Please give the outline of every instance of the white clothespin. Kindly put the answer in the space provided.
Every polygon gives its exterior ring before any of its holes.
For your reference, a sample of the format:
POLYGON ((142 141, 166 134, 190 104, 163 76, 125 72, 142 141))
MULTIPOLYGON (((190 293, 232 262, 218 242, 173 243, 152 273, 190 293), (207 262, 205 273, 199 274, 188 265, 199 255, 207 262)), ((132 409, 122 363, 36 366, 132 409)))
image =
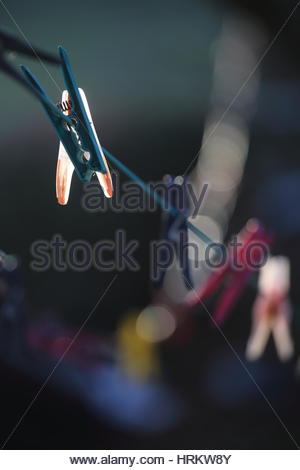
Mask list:
POLYGON ((291 306, 288 296, 290 285, 290 263, 287 257, 281 256, 275 256, 269 258, 265 265, 261 268, 258 282, 259 293, 254 304, 252 314, 252 330, 247 344, 246 353, 247 360, 257 360, 263 353, 272 332, 275 344, 279 358, 283 361, 288 360, 293 354, 294 349, 293 342, 290 331, 291 311, 291 306))
MULTIPOLYGON (((59 204, 66 205, 68 201, 69 197, 71 183, 74 170, 74 166, 65 149, 61 141, 60 143, 57 166, 56 179, 56 194, 59 204)), ((95 138, 100 150, 101 156, 107 170, 107 173, 95 172, 105 195, 108 198, 112 197, 113 189, 112 181, 109 169, 104 155, 96 132, 87 100, 84 91, 80 88, 78 88, 85 110, 95 138)), ((69 106, 70 100, 68 91, 64 90, 62 94, 61 110, 66 115, 70 114, 72 108, 69 106)), ((84 151, 84 156, 88 162, 89 159, 89 153, 84 151)), ((75 136, 78 140, 79 136, 75 136)))

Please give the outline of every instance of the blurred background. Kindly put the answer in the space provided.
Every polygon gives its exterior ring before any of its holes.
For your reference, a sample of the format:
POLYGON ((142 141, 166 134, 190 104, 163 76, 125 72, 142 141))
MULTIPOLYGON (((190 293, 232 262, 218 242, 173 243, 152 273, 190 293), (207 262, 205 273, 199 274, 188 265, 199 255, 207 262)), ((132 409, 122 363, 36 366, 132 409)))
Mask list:
MULTIPOLYGON (((227 240, 242 229, 249 218, 257 217, 274 237, 271 254, 288 256, 291 264, 291 287, 293 356, 283 363, 279 359, 272 339, 259 361, 246 362, 245 350, 251 327, 251 310, 257 294, 257 275, 252 276, 221 329, 251 374, 253 381, 218 329, 213 328, 204 308, 198 307, 178 324, 169 310, 151 310, 155 294, 149 279, 149 243, 159 237, 161 212, 87 212, 82 208, 83 184, 74 176, 68 206, 59 206, 54 195, 58 140, 40 104, 25 89, 4 74, 0 73, 1 131, 0 209, 1 213, 0 249, 12 256, 0 273, 0 374, 1 378, 0 437, 6 448, 19 449, 105 449, 211 448, 280 449, 295 448, 300 437, 299 383, 298 376, 300 309, 299 279, 300 193, 300 71, 298 53, 300 11, 296 10, 284 28, 280 31, 296 4, 295 0, 250 1, 192 0, 137 1, 101 0, 50 2, 8 0, 5 4, 11 15, 0 5, 0 27, 23 39, 18 26, 31 44, 55 54, 60 43, 68 51, 78 84, 85 90, 101 143, 145 181, 160 181, 166 173, 181 175, 188 171, 196 188, 209 181, 210 188, 200 217, 193 222, 214 240, 227 240), (5 441, 86 318, 116 274, 91 269, 85 272, 34 272, 30 267, 32 242, 41 239, 49 240, 58 233, 68 242, 82 238, 93 244, 101 239, 113 239, 117 229, 125 229, 128 239, 137 239, 140 245, 136 256, 142 270, 120 272, 83 329, 10 439, 5 441), (276 414, 259 391, 254 380, 269 400, 276 414)), ((64 84, 59 67, 46 64, 46 69, 36 60, 9 53, 8 59, 14 67, 25 63, 39 79, 55 103, 59 101, 64 84)), ((175 275, 166 279, 165 293, 172 304, 182 300, 186 292, 175 275)), ((199 269, 192 273, 196 284, 205 282, 208 274, 199 269)))

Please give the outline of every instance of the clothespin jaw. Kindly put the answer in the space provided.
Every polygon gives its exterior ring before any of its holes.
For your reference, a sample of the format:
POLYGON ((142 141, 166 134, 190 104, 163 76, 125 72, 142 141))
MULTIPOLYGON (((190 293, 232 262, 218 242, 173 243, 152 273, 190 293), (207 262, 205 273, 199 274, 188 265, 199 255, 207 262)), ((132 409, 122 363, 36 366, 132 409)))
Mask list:
MULTIPOLYGON (((189 213, 189 201, 185 189, 187 178, 183 178, 179 180, 167 174, 164 178, 164 183, 166 187, 167 193, 166 201, 168 205, 168 211, 164 211, 162 215, 161 230, 161 238, 166 241, 170 242, 173 246, 174 252, 179 262, 185 286, 189 290, 193 288, 193 281, 191 276, 187 245, 188 243, 188 227, 187 220, 189 213), (179 206, 179 198, 181 202, 179 206)), ((154 284, 156 288, 161 288, 165 279, 166 269, 160 269, 159 278, 154 284)))
POLYGON ((64 79, 67 90, 64 92, 63 97, 68 97, 56 107, 51 101, 44 90, 29 69, 23 66, 21 68, 27 81, 44 108, 62 144, 59 153, 56 184, 58 201, 61 205, 67 203, 70 187, 72 174, 74 169, 77 175, 81 181, 86 182, 91 181, 92 176, 96 173, 105 195, 112 198, 113 189, 111 177, 107 163, 95 130, 87 100, 83 90, 79 89, 76 83, 72 69, 66 52, 63 47, 59 46, 59 51, 64 79), (68 157, 71 161, 72 165, 67 162, 68 157))

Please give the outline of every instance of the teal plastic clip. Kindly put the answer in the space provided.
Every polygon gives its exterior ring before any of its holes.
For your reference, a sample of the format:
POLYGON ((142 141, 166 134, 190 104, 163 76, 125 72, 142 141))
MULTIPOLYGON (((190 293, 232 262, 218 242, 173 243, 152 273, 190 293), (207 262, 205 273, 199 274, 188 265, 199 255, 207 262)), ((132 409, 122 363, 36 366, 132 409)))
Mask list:
POLYGON ((53 104, 43 88, 41 86, 36 78, 26 66, 20 66, 23 72, 30 85, 33 87, 53 126, 70 159, 74 165, 75 171, 82 182, 89 182, 95 172, 100 172, 104 175, 109 172, 103 153, 95 133, 92 122, 88 115, 76 82, 74 76, 67 53, 63 47, 59 46, 58 50, 61 58, 63 76, 69 97, 68 103, 61 103, 60 108, 53 104), (62 111, 68 111, 67 115, 62 111))

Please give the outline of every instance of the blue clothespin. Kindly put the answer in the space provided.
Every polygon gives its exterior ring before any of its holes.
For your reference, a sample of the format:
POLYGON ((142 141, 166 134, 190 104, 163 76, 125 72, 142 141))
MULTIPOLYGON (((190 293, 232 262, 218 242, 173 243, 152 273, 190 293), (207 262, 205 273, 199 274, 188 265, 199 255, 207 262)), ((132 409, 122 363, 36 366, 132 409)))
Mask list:
MULTIPOLYGON (((181 182, 179 177, 175 178, 169 175, 164 177, 164 183, 166 186, 166 193, 165 204, 167 204, 166 210, 162 213, 161 234, 161 239, 170 243, 173 249, 181 269, 185 285, 189 290, 193 288, 193 281, 191 275, 190 264, 188 256, 188 228, 189 202, 188 196, 185 189, 185 185, 187 178, 182 178, 181 182)), ((168 266, 166 255, 166 262, 164 267, 159 270, 158 277, 154 283, 154 287, 161 288, 163 284, 168 266)), ((160 260, 162 266, 164 260, 160 260)))
POLYGON ((63 91, 62 102, 57 105, 53 104, 48 96, 35 77, 26 66, 20 66, 28 82, 35 89, 35 94, 39 99, 55 129, 61 143, 59 153, 56 182, 58 202, 61 204, 66 204, 68 199, 72 175, 74 169, 81 181, 86 182, 90 181, 94 173, 96 173, 103 190, 107 197, 111 197, 113 192, 112 182, 108 166, 96 133, 87 101, 83 90, 79 89, 76 83, 74 76, 66 51, 63 47, 59 46, 59 52, 61 60, 63 76, 67 90, 63 91))

